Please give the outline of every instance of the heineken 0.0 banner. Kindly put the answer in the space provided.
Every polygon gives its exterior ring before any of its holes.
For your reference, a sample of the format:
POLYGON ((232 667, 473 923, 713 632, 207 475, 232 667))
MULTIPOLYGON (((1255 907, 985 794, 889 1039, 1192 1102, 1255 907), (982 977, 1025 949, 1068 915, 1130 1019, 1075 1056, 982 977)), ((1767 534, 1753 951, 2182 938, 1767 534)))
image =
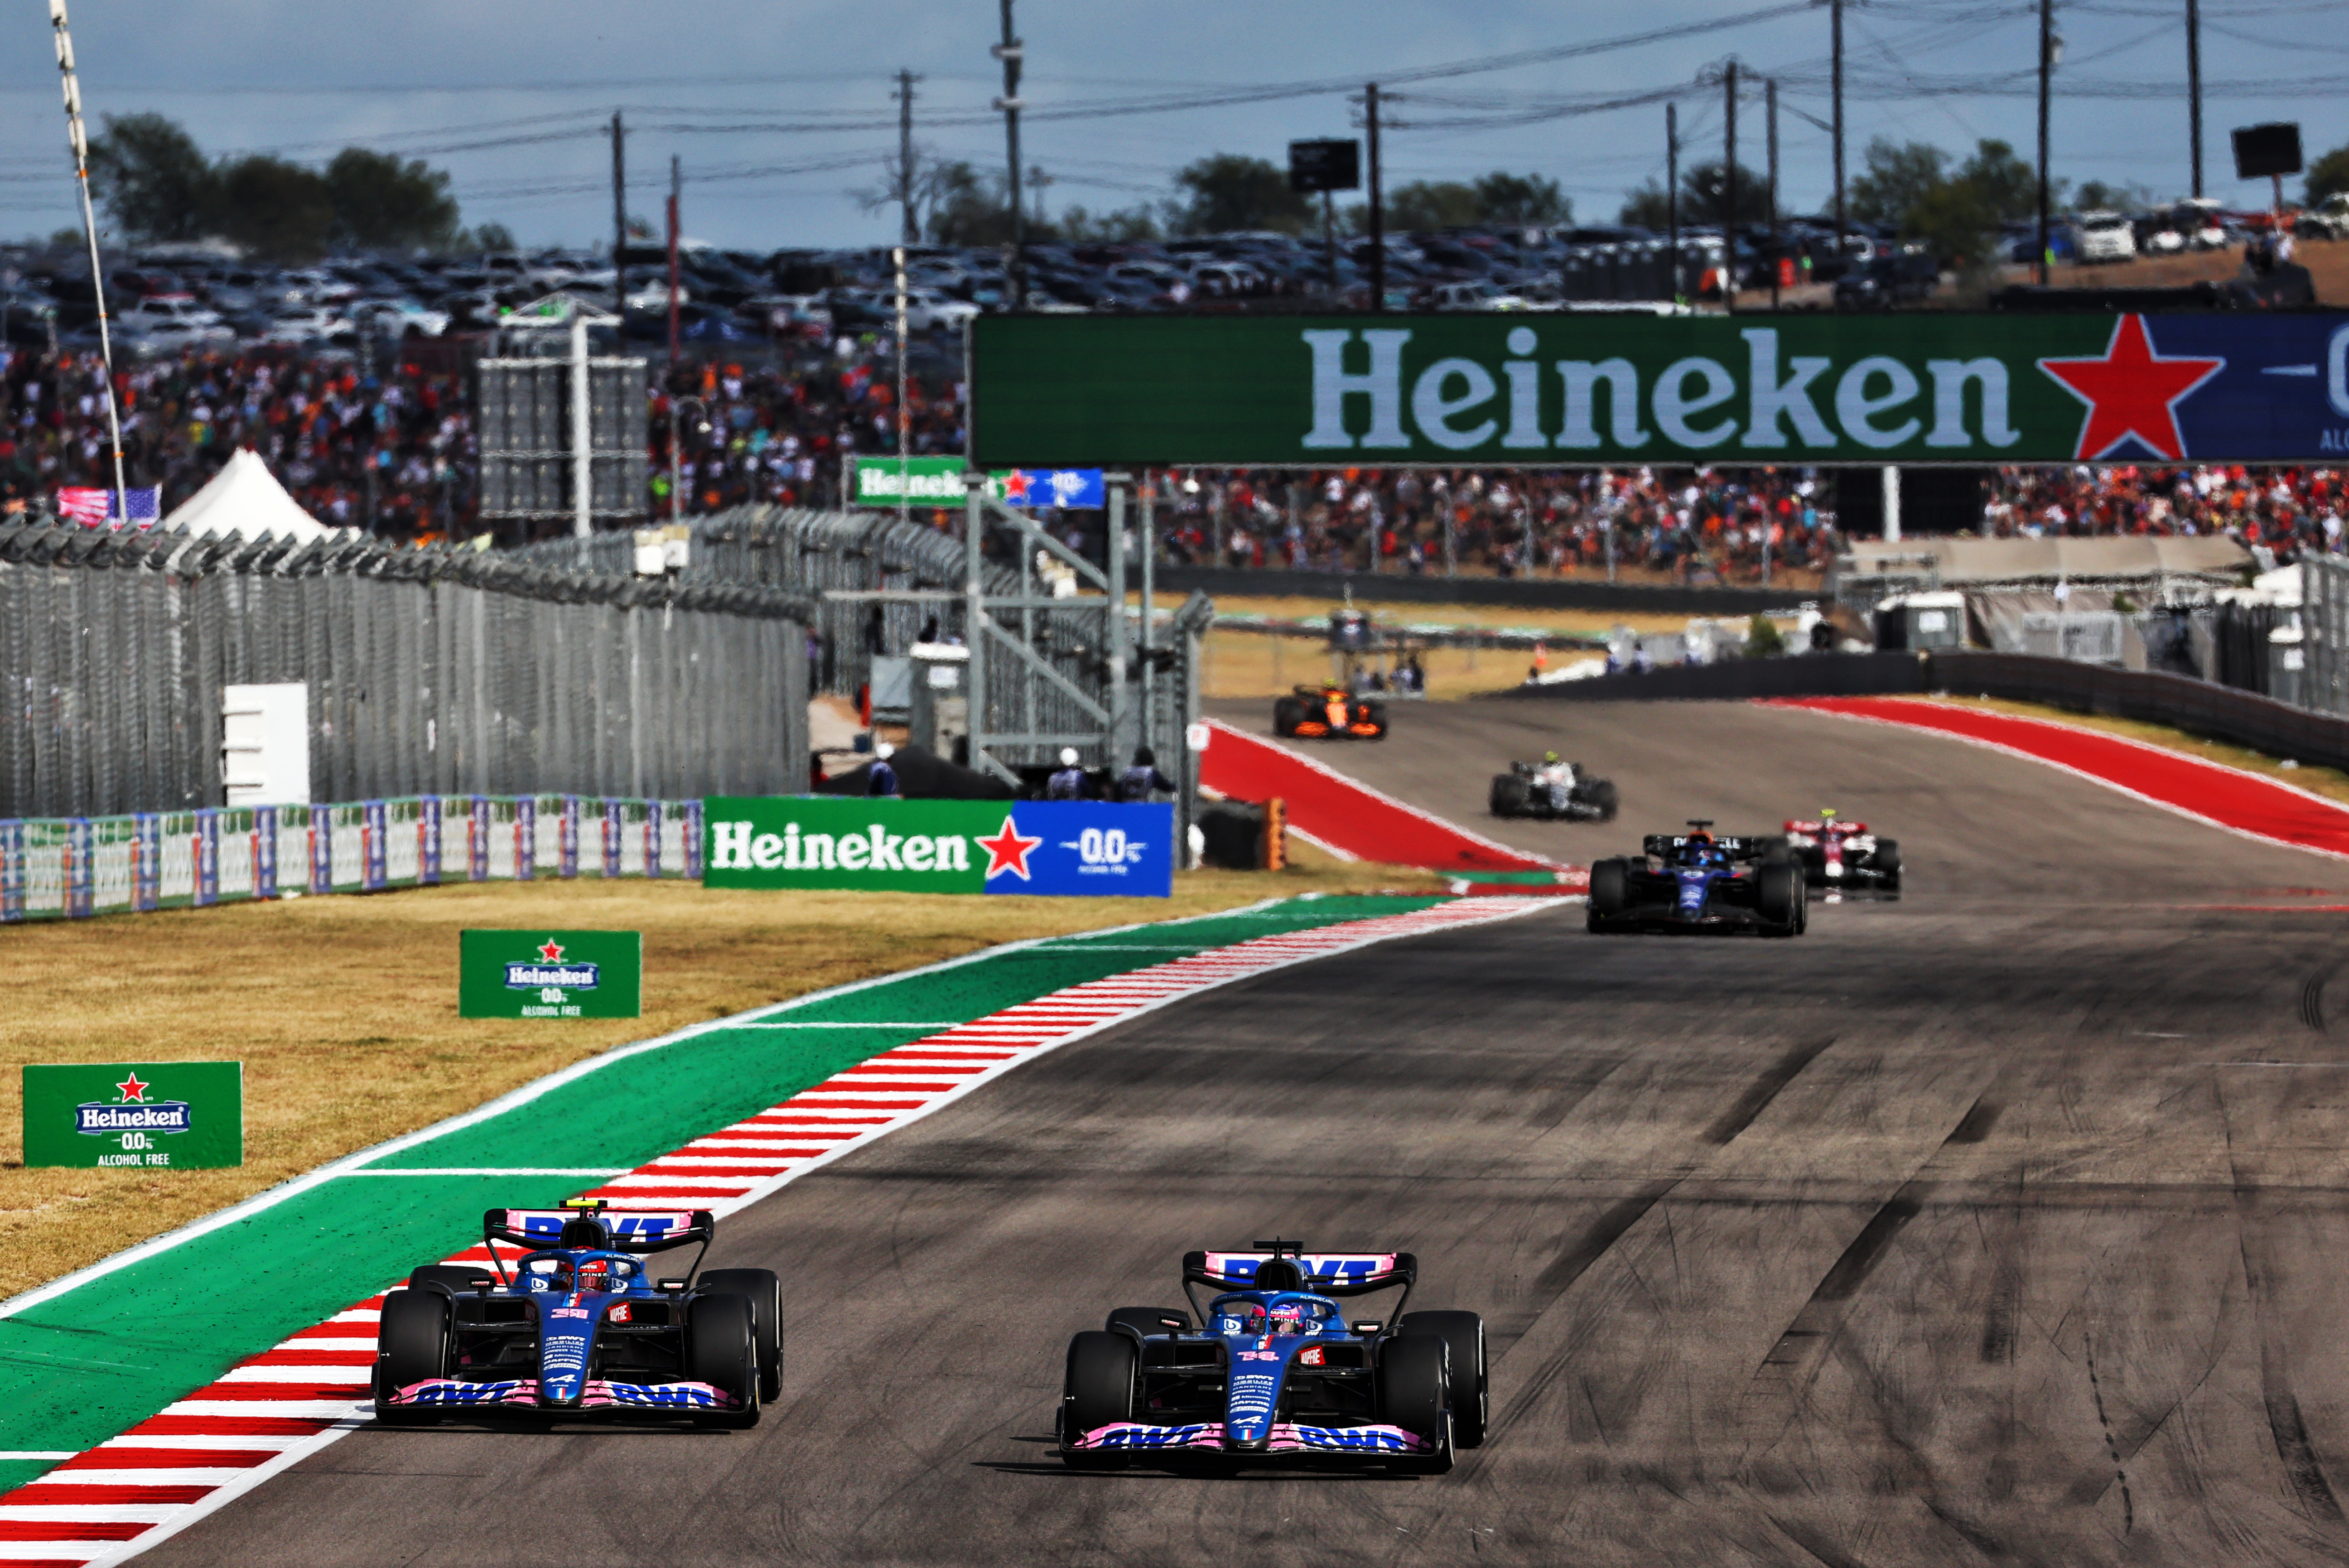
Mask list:
POLYGON ((531 929, 516 930, 467 929, 460 932, 460 1014, 467 1018, 634 1018, 641 1012, 641 937, 637 931, 554 931, 531 929))
MULTIPOLYGON (((959 504, 965 501, 965 461, 959 457, 899 459, 885 457, 859 457, 855 462, 854 491, 857 504, 877 505, 896 504, 901 501, 927 505, 959 504)), ((1034 470, 1012 469, 988 473, 987 490, 991 496, 1012 506, 1057 506, 1066 508, 1100 508, 1105 505, 1105 484, 1101 468, 1034 470)))
POLYGON ((820 797, 711 798, 705 802, 704 883, 711 888, 843 888, 941 893, 1169 897, 1172 890, 1174 818, 1171 805, 1078 802, 919 801, 820 797))
POLYGON ((22 1072, 25 1164, 29 1167, 111 1167, 178 1169, 236 1167, 243 1163, 243 1064, 238 1062, 158 1062, 133 1064, 23 1066, 22 1072))
POLYGON ((2349 453, 2349 317, 2339 314, 2054 315, 1909 313, 1659 317, 1587 314, 1479 313, 1396 317, 980 317, 973 326, 972 450, 979 464, 1348 464, 1795 463, 2320 461, 2349 453))

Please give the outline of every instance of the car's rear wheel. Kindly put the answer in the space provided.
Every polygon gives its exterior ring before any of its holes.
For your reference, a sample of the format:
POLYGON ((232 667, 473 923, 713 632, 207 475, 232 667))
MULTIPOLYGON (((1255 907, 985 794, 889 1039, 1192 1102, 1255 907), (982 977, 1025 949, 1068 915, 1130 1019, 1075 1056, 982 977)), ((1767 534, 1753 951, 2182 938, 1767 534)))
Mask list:
POLYGON ((1755 909, 1764 924, 1764 934, 1775 937, 1793 937, 1802 929, 1806 895, 1801 869, 1791 862, 1760 866, 1756 873, 1755 909))
POLYGON ((761 1383, 752 1303, 747 1296, 730 1294, 697 1294, 687 1303, 686 1366, 688 1378, 709 1385, 733 1397, 736 1407, 707 1417, 705 1424, 741 1429, 756 1426, 761 1417, 761 1383))
POLYGON ((779 1277, 770 1270, 748 1268, 704 1271, 698 1277, 696 1288, 705 1293, 733 1293, 747 1298, 752 1306, 754 1343, 757 1355, 761 1402, 771 1402, 781 1398, 782 1355, 779 1277))
POLYGON ((1488 798, 1489 813, 1495 817, 1507 818, 1523 815, 1526 812, 1529 797, 1528 781, 1514 774, 1493 775, 1488 798))
POLYGON ((1612 822, 1617 816, 1619 806, 1619 796, 1617 787, 1611 780, 1601 779, 1590 782, 1585 792, 1587 801, 1596 810, 1599 822, 1612 822))
POLYGON ((1086 1331, 1072 1337, 1067 1357, 1060 1426, 1063 1460, 1073 1468, 1108 1468, 1123 1462, 1124 1455, 1078 1449, 1073 1445, 1083 1435, 1133 1419, 1140 1345, 1128 1334, 1105 1331, 1086 1331))
POLYGON ((432 1408, 389 1405, 389 1395, 417 1384, 448 1376, 450 1297, 440 1291, 409 1289, 391 1292, 386 1296, 379 1318, 378 1353, 375 1373, 375 1405, 377 1419, 396 1424, 428 1419, 432 1408))
POLYGON ((1454 1439, 1446 1340, 1434 1334, 1414 1334, 1386 1339, 1380 1351, 1378 1372, 1378 1405, 1381 1420, 1417 1438, 1428 1448, 1399 1467, 1421 1473, 1443 1474, 1452 1469, 1454 1439))
POLYGON ((1305 705, 1294 697, 1278 699, 1275 705, 1274 732, 1278 737, 1293 737, 1305 715, 1305 705))
POLYGON ((1594 927, 1624 914, 1629 903, 1629 865, 1621 857, 1596 861, 1590 867, 1588 910, 1594 927))
POLYGON ((1404 1338, 1427 1334, 1443 1339, 1447 1346, 1454 1441, 1459 1449, 1475 1449, 1484 1442, 1489 1414, 1488 1377, 1485 1328, 1479 1314, 1464 1311, 1426 1311, 1406 1314, 1396 1323, 1397 1334, 1404 1338))
POLYGON ((1899 891, 1901 880, 1901 858, 1898 840, 1879 839, 1877 845, 1874 857, 1879 878, 1879 886, 1888 891, 1899 891))

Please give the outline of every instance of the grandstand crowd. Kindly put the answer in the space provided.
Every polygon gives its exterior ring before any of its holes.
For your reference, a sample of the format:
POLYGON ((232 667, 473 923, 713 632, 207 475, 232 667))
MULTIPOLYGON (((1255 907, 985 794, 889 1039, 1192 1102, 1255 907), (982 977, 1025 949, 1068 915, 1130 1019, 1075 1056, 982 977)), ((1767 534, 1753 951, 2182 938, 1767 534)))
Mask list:
MULTIPOLYGON (((1833 486, 1816 470, 1645 467, 1621 470, 1479 471, 1163 472, 1150 475, 1159 541, 1167 559, 1241 566, 1553 576, 1616 570, 1694 583, 1759 581, 1764 569, 1822 570, 1839 548, 1833 486)), ((378 370, 285 347, 202 351, 119 367, 116 379, 130 483, 162 485, 166 512, 192 495, 242 446, 254 449, 298 502, 319 520, 409 542, 471 536, 485 528, 478 515, 478 444, 468 376, 460 360, 435 347, 406 351, 378 370)), ((781 364, 687 363, 657 378, 649 394, 649 514, 671 511, 671 431, 678 434, 677 510, 689 516, 750 503, 838 506, 849 460, 895 451, 895 356, 886 337, 870 334, 781 364)), ((2330 468, 2085 466, 2000 469, 1984 485, 1981 532, 1992 535, 2230 534, 2284 562, 2304 550, 2344 550, 2344 473, 2330 468)), ((11 513, 39 507, 61 487, 110 484, 103 379, 88 355, 0 350, 0 500, 11 513)), ((960 389, 942 377, 909 380, 912 450, 931 455, 962 449, 960 389)), ((951 511, 933 511, 937 527, 957 526, 951 511)))

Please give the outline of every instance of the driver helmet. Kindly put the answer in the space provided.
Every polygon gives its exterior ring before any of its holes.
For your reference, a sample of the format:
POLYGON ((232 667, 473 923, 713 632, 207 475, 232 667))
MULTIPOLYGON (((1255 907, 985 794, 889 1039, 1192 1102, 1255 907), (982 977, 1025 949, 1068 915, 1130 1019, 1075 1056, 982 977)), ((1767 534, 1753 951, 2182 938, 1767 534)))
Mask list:
POLYGON ((1543 761, 1546 765, 1555 766, 1560 762, 1559 754, 1554 750, 1545 751, 1543 761))
POLYGON ((576 1291, 583 1293, 613 1293, 622 1288, 618 1271, 611 1259, 593 1257, 581 1261, 576 1272, 576 1291))
POLYGON ((1686 852, 1691 860, 1699 864, 1708 863, 1715 857, 1716 846, 1713 836, 1708 833, 1700 831, 1691 834, 1686 841, 1686 852))
POLYGON ((1268 1324, 1265 1332, 1276 1335, 1296 1335, 1311 1332, 1311 1322, 1302 1303, 1292 1301, 1272 1304, 1268 1310, 1268 1324))

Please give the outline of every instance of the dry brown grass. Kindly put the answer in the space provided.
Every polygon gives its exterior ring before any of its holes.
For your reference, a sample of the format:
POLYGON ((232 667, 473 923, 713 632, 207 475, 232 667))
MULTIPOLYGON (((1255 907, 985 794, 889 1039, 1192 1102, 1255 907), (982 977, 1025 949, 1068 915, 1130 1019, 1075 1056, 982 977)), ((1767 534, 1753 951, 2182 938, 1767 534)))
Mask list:
POLYGON ((2285 765, 2285 760, 2229 743, 2200 737, 2167 726, 2120 718, 2081 713, 2054 706, 2003 700, 1950 697, 1933 699, 1956 705, 2052 721, 2120 735, 2211 762, 2261 774, 2349 805, 2349 774, 2332 768, 2310 764, 2285 765))
POLYGON ((480 884, 13 927, 0 932, 0 1044, 10 1069, 0 1076, 0 1297, 15 1293, 228 1205, 347 1153, 434 1123, 610 1046, 842 983, 920 966, 1005 941, 1210 912, 1294 892, 1443 891, 1441 880, 1415 869, 1336 862, 1300 845, 1298 864, 1283 873, 1184 872, 1170 900, 709 891, 693 883, 629 881, 480 884), (246 1163, 241 1168, 163 1175, 131 1170, 29 1169, 22 1165, 21 1064, 215 1059, 244 1062, 246 1163), (524 928, 641 929, 646 946, 643 1018, 548 1023, 459 1020, 456 1010, 458 931, 464 927, 524 928))

